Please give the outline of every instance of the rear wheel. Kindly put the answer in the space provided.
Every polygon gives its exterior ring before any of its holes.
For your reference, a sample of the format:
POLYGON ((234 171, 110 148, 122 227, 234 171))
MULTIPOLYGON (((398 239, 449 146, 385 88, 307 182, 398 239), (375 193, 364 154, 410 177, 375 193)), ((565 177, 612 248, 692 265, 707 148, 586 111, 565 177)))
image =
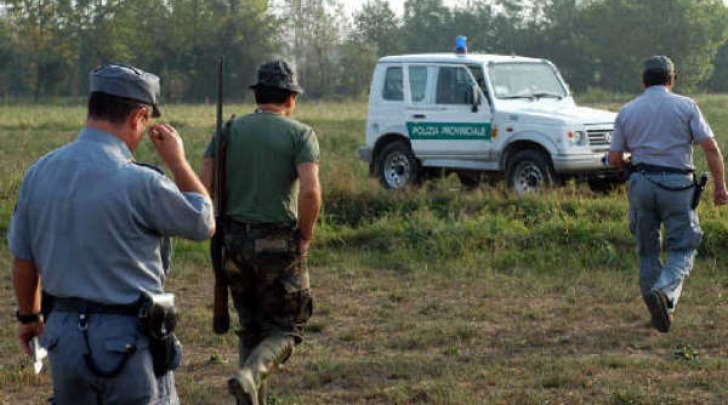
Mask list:
POLYGON ((516 153, 510 160, 508 165, 507 178, 509 186, 518 194, 538 193, 541 189, 553 186, 555 177, 545 153, 537 150, 523 150, 516 153))
POLYGON ((378 157, 378 176, 381 183, 385 188, 392 189, 399 189, 418 184, 420 180, 421 172, 420 164, 407 143, 403 141, 394 141, 384 147, 378 157))

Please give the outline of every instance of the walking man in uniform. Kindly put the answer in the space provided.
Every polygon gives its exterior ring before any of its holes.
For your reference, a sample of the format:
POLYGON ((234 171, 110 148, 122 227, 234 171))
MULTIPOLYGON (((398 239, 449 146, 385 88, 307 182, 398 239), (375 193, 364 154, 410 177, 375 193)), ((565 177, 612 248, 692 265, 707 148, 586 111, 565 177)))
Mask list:
MULTIPOLYGON (((292 69, 285 61, 277 60, 259 66, 257 83, 251 87, 254 92, 257 108, 254 113, 240 117, 228 124, 223 132, 227 145, 225 177, 226 203, 223 218, 224 245, 229 261, 226 267, 226 276, 239 318, 240 370, 227 384, 240 405, 266 405, 266 379, 273 370, 290 357, 295 346, 302 342, 304 326, 312 313, 312 307, 306 258, 321 204, 321 192, 318 174, 319 146, 315 133, 311 128, 290 118, 295 108, 297 95, 303 92, 292 69)), ((201 178, 210 191, 214 188, 216 142, 214 137, 206 150, 201 178)))
POLYGON ((629 211, 630 229, 634 236, 640 261, 640 285, 643 298, 651 315, 652 324, 659 332, 669 332, 675 309, 681 294, 684 282, 692 269, 696 251, 703 235, 693 201, 697 185, 694 179, 693 144, 699 144, 704 152, 714 185, 714 201, 716 205, 727 204, 728 198, 724 177, 724 165, 722 155, 709 126, 693 99, 671 93, 677 77, 673 62, 667 56, 652 56, 644 62, 643 79, 644 93, 624 106, 617 116, 613 140, 607 157, 611 166, 622 168, 626 166, 627 156, 631 155, 631 174, 628 180, 629 211), (664 245, 667 257, 663 262, 661 252, 662 241, 661 228, 664 224, 665 231, 664 245))
POLYGON ((169 268, 170 235, 202 241, 214 232, 211 200, 207 191, 186 160, 182 140, 174 128, 166 124, 150 126, 149 134, 158 154, 174 176, 174 183, 155 168, 135 163, 132 153, 142 140, 151 116, 159 117, 159 77, 133 67, 114 64, 98 68, 91 73, 87 121, 75 141, 42 157, 26 172, 8 234, 9 248, 13 255, 14 286, 18 303, 18 339, 25 352, 30 353, 29 343, 36 335, 49 353, 53 384, 54 403, 60 405, 123 404, 179 404, 171 371, 180 361, 179 342, 173 340, 171 365, 158 373, 150 349, 151 336, 140 329, 138 303, 142 294, 160 294, 169 268), (41 314, 41 282, 45 306, 52 302, 52 314, 45 321, 41 314))

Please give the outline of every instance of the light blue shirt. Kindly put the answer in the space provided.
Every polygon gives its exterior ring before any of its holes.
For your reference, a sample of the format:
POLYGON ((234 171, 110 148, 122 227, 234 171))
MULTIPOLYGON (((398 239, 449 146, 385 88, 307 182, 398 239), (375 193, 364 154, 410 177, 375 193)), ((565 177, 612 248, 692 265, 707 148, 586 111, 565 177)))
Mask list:
POLYGON ((694 100, 671 92, 664 86, 651 86, 646 89, 643 94, 625 105, 620 111, 616 120, 610 151, 623 152, 631 152, 633 164, 649 164, 684 169, 694 169, 693 160, 692 145, 715 136, 694 100))
POLYGON ((213 223, 211 202, 199 193, 182 193, 172 181, 154 170, 133 163, 131 153, 126 144, 111 134, 87 128, 81 131, 76 141, 44 156, 27 171, 8 232, 9 248, 14 256, 34 263, 40 271, 43 288, 53 296, 81 298, 108 304, 128 304, 137 300, 141 291, 161 294, 168 265, 168 236, 177 236, 201 241, 208 237, 213 223))

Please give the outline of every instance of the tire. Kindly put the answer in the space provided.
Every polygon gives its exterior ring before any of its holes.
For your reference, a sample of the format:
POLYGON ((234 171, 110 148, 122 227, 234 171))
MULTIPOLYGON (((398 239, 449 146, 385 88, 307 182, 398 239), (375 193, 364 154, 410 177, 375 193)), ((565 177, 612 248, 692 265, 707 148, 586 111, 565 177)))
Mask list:
POLYGON ((407 143, 403 141, 395 141, 386 145, 379 154, 377 161, 377 173, 381 184, 388 189, 401 189, 419 184, 421 176, 421 168, 418 160, 407 143))
POLYGON ((552 187, 554 183, 555 176, 549 162, 547 155, 540 151, 531 149, 517 152, 509 161, 508 165, 507 176, 508 186, 518 194, 538 193, 541 189, 552 187))

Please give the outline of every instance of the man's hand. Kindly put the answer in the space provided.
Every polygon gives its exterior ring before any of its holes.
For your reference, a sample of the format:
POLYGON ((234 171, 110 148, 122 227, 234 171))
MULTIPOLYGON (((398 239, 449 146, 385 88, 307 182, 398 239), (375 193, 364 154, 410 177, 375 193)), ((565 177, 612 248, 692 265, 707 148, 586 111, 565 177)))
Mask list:
POLYGON ((629 154, 626 154, 622 151, 609 151, 607 157, 607 166, 619 169, 625 169, 627 161, 629 157, 629 154))
POLYGON ((184 147, 183 141, 177 131, 170 124, 158 124, 150 127, 148 132, 151 140, 154 145, 157 152, 166 165, 171 168, 178 166, 186 162, 184 147))
POLYGON ((726 189, 725 185, 716 185, 716 187, 713 194, 714 198, 714 201, 715 205, 723 205, 728 204, 728 192, 726 189))
POLYGON ((30 347, 30 342, 33 337, 41 335, 44 329, 44 325, 42 321, 32 323, 24 324, 18 324, 17 331, 17 335, 19 344, 22 350, 28 355, 32 355, 30 347))

